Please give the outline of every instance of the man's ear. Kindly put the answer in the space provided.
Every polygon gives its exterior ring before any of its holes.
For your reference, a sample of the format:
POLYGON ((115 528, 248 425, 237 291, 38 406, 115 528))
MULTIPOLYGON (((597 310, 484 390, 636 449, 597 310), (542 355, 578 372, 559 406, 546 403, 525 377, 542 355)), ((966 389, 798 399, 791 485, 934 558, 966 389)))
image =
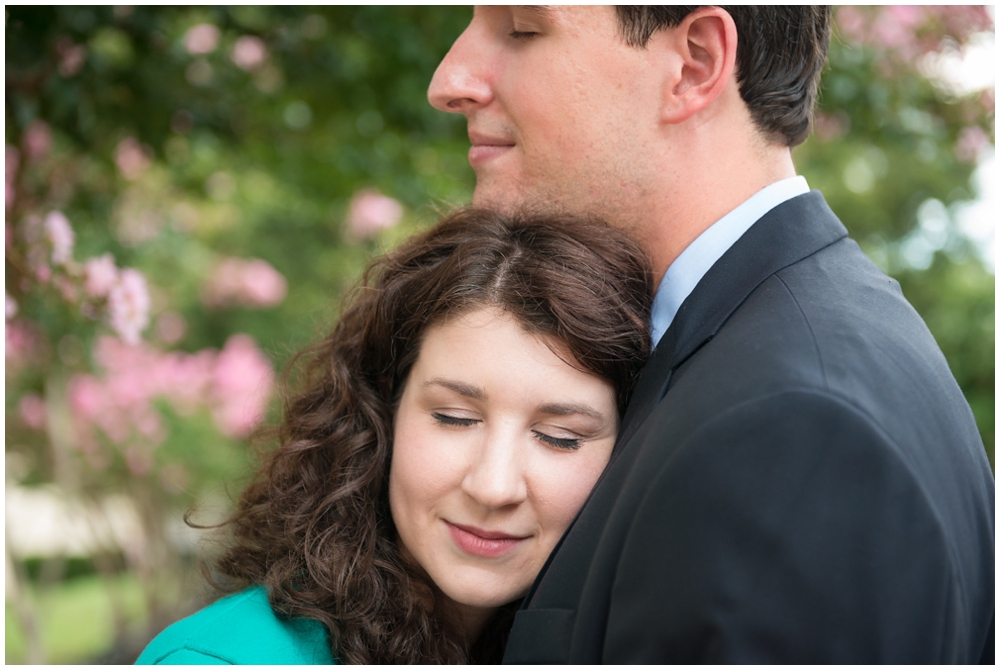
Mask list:
POLYGON ((734 21, 728 12, 717 6, 700 7, 687 16, 677 27, 660 31, 660 35, 671 54, 669 75, 665 88, 661 120, 666 123, 677 124, 685 121, 710 105, 721 95, 734 73, 737 47, 737 32, 734 21))

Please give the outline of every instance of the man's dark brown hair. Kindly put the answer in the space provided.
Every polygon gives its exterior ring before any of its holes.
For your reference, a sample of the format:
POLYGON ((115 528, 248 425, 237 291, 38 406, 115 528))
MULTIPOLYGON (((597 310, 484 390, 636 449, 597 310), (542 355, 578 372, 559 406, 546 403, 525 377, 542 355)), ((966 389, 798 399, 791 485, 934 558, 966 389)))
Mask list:
MULTIPOLYGON (((771 6, 719 6, 732 16, 737 30, 736 74, 740 92, 754 121, 769 140, 793 147, 806 140, 811 127, 813 110, 821 71, 825 63, 830 34, 830 10, 828 6, 775 5, 771 6)), ((617 6, 616 10, 623 37, 628 45, 644 48, 655 31, 679 25, 697 6, 668 6, 617 6)))

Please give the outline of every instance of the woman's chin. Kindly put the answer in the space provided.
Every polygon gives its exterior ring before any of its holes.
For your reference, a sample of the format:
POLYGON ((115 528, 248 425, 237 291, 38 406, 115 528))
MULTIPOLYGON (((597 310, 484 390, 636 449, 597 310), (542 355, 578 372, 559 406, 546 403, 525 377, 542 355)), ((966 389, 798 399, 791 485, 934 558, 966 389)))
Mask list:
POLYGON ((450 579, 444 579, 444 584, 437 582, 442 593, 463 610, 478 610, 491 612, 498 608, 517 600, 526 594, 532 580, 519 580, 515 583, 492 583, 482 579, 481 571, 477 571, 477 575, 470 575, 468 579, 463 579, 457 575, 450 579))

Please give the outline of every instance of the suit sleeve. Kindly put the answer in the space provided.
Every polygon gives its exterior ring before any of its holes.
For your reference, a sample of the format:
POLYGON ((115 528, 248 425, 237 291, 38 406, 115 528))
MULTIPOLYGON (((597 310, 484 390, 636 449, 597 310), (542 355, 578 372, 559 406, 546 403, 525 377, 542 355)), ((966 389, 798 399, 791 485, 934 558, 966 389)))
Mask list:
MULTIPOLYGON (((962 636, 946 613, 959 607, 947 542, 939 522, 894 444, 866 417, 842 400, 819 393, 797 392, 772 396, 735 408, 689 436, 653 480, 629 528, 614 579, 603 661, 611 663, 968 663, 954 641, 962 636)), ((652 433, 646 440, 663 439, 652 433)))

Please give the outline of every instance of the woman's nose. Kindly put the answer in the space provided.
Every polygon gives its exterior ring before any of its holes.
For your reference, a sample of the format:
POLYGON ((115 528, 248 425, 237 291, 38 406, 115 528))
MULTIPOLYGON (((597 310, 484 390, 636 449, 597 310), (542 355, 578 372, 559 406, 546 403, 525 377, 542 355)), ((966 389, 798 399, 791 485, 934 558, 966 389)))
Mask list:
POLYGON ((487 435, 476 456, 472 462, 462 482, 462 490, 481 505, 491 509, 498 509, 521 503, 527 498, 527 485, 522 457, 516 435, 511 431, 493 430, 487 435))
POLYGON ((428 99, 431 105, 440 110, 447 112, 467 114, 474 110, 488 105, 492 99, 491 87, 484 76, 487 48, 483 41, 476 38, 477 26, 474 18, 473 23, 461 34, 440 64, 434 74, 428 90, 428 99))

